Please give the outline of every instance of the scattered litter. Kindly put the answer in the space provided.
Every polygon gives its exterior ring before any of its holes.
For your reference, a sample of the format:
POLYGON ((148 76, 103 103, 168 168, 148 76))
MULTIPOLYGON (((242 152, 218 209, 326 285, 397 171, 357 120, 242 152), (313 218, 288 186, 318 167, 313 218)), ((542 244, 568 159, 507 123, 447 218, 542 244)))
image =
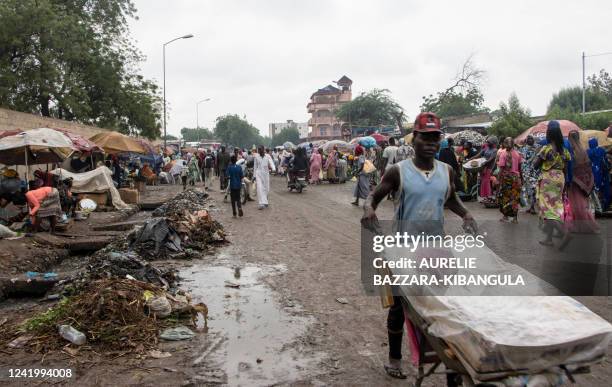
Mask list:
POLYGON ((338 298, 336 298, 336 300, 338 303, 345 304, 349 304, 349 302, 346 298, 342 297, 338 298))
POLYGON ((0 327, 5 324, 8 320, 8 318, 4 317, 6 318, 2 318, 0 321, 0 327))
POLYGON ((151 312, 152 313, 159 317, 166 317, 172 313, 172 308, 170 303, 164 295, 160 296, 152 297, 146 300, 146 304, 151 312))
POLYGON ((259 365, 260 364, 264 361, 260 358, 257 358, 256 361, 259 365))
POLYGON ((225 287, 236 288, 240 288, 240 284, 238 284, 227 280, 223 282, 225 287))
POLYGON ((165 330, 160 334, 160 338, 166 340, 171 341, 188 340, 194 337, 195 333, 188 328, 184 326, 178 326, 173 328, 169 328, 165 330))
POLYGON ((150 350, 147 354, 148 356, 156 359, 160 359, 167 358, 172 356, 171 353, 167 352, 163 352, 158 350, 150 350))
POLYGON ((30 341, 33 337, 33 335, 25 334, 27 335, 22 335, 18 337, 12 341, 8 344, 8 347, 16 349, 21 348, 30 341))
POLYGON ((62 297, 61 296, 60 294, 50 294, 45 297, 45 300, 49 301, 53 301, 58 300, 62 297))
POLYGON ((58 330, 61 337, 70 342, 76 345, 82 345, 86 343, 86 336, 81 332, 69 325, 60 325, 58 330))
POLYGON ((79 348, 73 348, 69 346, 66 346, 61 350, 66 353, 73 357, 77 356, 79 352, 79 348))
POLYGON ((162 216, 172 216, 181 213, 185 210, 192 212, 195 212, 203 210, 208 210, 208 206, 205 202, 208 197, 208 194, 194 189, 189 189, 180 193, 173 198, 157 208, 153 211, 152 215, 157 217, 162 216))
POLYGON ((88 276, 93 279, 108 278, 126 278, 150 283, 167 289, 175 282, 176 278, 172 271, 162 271, 148 262, 142 259, 136 254, 132 252, 120 253, 112 251, 106 252, 100 251, 94 255, 88 269, 88 276))

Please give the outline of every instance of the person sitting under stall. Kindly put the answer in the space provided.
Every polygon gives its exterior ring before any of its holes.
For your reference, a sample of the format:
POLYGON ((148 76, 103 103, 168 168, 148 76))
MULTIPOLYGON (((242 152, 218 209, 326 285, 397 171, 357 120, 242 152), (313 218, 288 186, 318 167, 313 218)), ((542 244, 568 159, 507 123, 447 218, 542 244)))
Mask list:
POLYGON ((57 223, 57 218, 61 216, 61 205, 59 192, 57 188, 47 187, 43 187, 28 191, 25 195, 29 208, 33 231, 39 232, 41 220, 45 218, 49 218, 51 233, 55 232, 55 228, 57 223))
POLYGON ((68 178, 61 181, 58 185, 58 189, 60 197, 61 208, 63 212, 72 217, 74 217, 77 206, 78 199, 72 194, 71 190, 73 183, 73 178, 68 178))

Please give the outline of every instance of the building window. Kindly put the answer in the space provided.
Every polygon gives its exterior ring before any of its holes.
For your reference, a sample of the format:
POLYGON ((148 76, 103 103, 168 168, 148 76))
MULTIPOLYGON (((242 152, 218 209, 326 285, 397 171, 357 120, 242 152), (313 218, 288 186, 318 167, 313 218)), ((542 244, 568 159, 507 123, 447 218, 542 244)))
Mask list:
POLYGON ((327 136, 327 128, 325 127, 321 127, 320 130, 320 136, 327 136))

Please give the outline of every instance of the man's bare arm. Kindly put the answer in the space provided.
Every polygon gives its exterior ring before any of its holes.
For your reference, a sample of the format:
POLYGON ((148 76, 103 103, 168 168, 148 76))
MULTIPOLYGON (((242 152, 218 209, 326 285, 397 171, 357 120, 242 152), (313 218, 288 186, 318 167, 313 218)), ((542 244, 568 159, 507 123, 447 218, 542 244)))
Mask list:
POLYGON ((399 168, 397 165, 393 165, 385 174, 381 182, 368 197, 364 205, 364 213, 361 220, 363 226, 371 230, 376 230, 378 227, 378 220, 376 214, 376 209, 382 200, 391 192, 399 190, 401 181, 399 168))
POLYGON ((400 174, 398 166, 394 164, 385 174, 380 184, 370 194, 366 200, 364 207, 366 211, 370 208, 375 211, 381 201, 390 193, 399 189, 400 179, 400 174))

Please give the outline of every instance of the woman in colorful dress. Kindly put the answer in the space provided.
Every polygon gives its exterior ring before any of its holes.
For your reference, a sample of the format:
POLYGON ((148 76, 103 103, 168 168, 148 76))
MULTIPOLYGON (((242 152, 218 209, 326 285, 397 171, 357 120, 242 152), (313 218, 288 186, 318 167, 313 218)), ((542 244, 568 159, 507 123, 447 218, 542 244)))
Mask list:
POLYGON ((327 172, 327 179, 329 183, 336 183, 336 175, 337 157, 338 159, 337 150, 337 146, 334 146, 333 149, 329 151, 328 157, 325 164, 325 169, 327 172))
POLYGON ((320 182, 319 178, 322 165, 322 149, 316 148, 312 153, 310 160, 310 184, 319 184, 320 182))
POLYGON ((512 223, 518 223, 518 214, 520 201, 521 187, 521 165, 522 159, 520 153, 515 150, 513 140, 510 136, 503 140, 502 148, 497 154, 497 159, 496 164, 499 171, 498 178, 500 186, 497 195, 499 205, 502 216, 501 221, 507 222, 511 219, 512 223))
POLYGON ((569 241, 569 233, 564 226, 563 221, 564 216, 563 191, 565 184, 565 176, 567 173, 567 166, 570 160, 570 154, 568 150, 564 148, 562 133, 558 121, 549 121, 546 136, 547 144, 542 147, 537 156, 534 162, 534 167, 542 170, 538 181, 537 198, 539 212, 539 216, 543 224, 546 238, 539 243, 548 246, 553 246, 552 235, 556 229, 563 237, 560 247, 560 249, 564 248, 569 241))
POLYGON ((498 140, 496 136, 492 136, 487 139, 486 144, 483 145, 483 149, 476 155, 472 158, 484 157, 486 160, 480 174, 480 190, 479 194, 483 202, 487 202, 494 201, 494 195, 492 185, 492 172, 495 166, 495 162, 497 151, 498 140))
POLYGON ((535 214, 536 194, 536 190, 539 173, 537 169, 533 168, 533 163, 534 159, 537 154, 537 148, 533 136, 529 135, 526 139, 525 145, 518 149, 522 157, 521 169, 522 179, 521 200, 528 213, 535 214))
POLYGON ((571 210, 571 218, 566 214, 565 223, 571 222, 567 225, 567 229, 576 233, 599 233, 599 225, 595 220, 594 215, 590 208, 589 202, 589 198, 594 188, 594 178, 590 160, 587 153, 581 145, 578 131, 571 131, 569 135, 570 152, 572 157, 572 178, 567 193, 568 198, 571 210))

